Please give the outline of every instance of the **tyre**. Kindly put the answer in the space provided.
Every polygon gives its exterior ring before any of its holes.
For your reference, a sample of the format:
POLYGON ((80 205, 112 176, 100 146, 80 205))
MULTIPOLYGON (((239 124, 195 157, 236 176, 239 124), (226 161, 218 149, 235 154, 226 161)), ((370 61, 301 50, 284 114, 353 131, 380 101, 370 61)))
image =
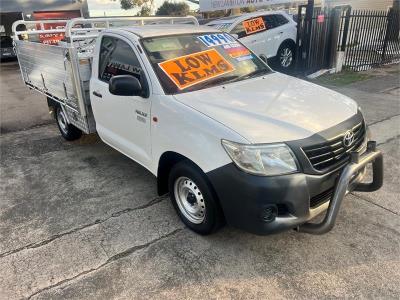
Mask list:
POLYGON ((72 141, 80 138, 83 132, 71 124, 68 123, 64 112, 59 105, 56 108, 55 118, 57 122, 58 127, 63 138, 69 141, 72 141))
POLYGON ((210 185, 207 181, 204 173, 196 166, 188 161, 183 161, 176 164, 172 169, 169 175, 169 192, 172 203, 178 214, 185 225, 195 232, 204 235, 210 234, 217 231, 223 224, 223 214, 216 197, 215 193, 210 185))
POLYGON ((277 55, 275 58, 275 63, 278 69, 281 70, 289 70, 293 68, 294 67, 295 59, 295 47, 293 43, 287 42, 283 42, 285 43, 282 43, 278 50, 277 55))

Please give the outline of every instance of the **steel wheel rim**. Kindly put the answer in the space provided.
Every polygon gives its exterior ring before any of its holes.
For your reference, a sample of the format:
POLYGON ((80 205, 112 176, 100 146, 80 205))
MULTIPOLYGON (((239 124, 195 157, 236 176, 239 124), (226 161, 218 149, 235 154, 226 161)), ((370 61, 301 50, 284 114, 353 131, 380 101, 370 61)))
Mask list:
POLYGON ((196 184, 190 179, 186 177, 179 177, 174 184, 174 195, 180 211, 189 221, 195 224, 199 224, 203 222, 205 218, 206 212, 206 208, 202 193, 196 184))
POLYGON ((290 48, 285 48, 281 51, 280 60, 281 66, 286 67, 290 66, 293 60, 293 54, 290 48))
POLYGON ((67 134, 68 130, 67 129, 68 124, 66 118, 62 109, 58 109, 57 112, 57 120, 61 130, 63 133, 67 134))

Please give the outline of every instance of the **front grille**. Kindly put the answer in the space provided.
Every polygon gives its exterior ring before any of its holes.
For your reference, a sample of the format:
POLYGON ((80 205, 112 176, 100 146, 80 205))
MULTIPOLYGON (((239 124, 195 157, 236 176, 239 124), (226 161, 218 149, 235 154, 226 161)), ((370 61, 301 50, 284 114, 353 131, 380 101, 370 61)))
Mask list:
POLYGON ((326 142, 302 148, 315 170, 321 171, 344 164, 349 158, 349 152, 358 150, 362 146, 365 139, 366 132, 364 123, 362 122, 352 128, 354 135, 354 140, 353 144, 349 147, 345 147, 343 143, 343 139, 345 132, 331 139, 326 142))

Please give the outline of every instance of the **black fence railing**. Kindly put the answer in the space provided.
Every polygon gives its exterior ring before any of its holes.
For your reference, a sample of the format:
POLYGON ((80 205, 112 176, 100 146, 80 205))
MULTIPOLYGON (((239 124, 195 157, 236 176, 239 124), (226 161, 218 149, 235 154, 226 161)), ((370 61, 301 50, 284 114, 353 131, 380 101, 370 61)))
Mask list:
POLYGON ((350 7, 348 7, 342 11, 337 50, 345 52, 344 65, 356 71, 365 70, 379 65, 400 62, 400 38, 399 40, 400 27, 399 10, 391 9, 387 11, 359 10, 352 11, 350 7))
POLYGON ((299 5, 297 28, 296 71, 299 74, 307 75, 322 69, 328 68, 332 65, 336 51, 336 47, 338 34, 338 30, 340 19, 340 10, 332 9, 324 9, 310 5, 299 5))

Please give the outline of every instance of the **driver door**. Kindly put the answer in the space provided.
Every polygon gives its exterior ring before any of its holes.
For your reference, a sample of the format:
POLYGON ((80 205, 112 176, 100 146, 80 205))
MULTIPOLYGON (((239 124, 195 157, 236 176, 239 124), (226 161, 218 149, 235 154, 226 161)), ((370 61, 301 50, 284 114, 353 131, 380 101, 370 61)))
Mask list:
POLYGON ((109 92, 109 81, 113 76, 120 75, 131 75, 139 79, 143 87, 148 86, 143 82, 146 82, 146 73, 134 47, 129 40, 117 35, 108 34, 103 36, 100 43, 98 62, 98 72, 97 76, 92 76, 90 84, 91 99, 92 107, 96 122, 96 129, 102 140, 126 155, 145 166, 149 166, 151 151, 150 122, 150 117, 151 103, 150 98, 144 98, 140 96, 124 96, 114 95, 109 92))

